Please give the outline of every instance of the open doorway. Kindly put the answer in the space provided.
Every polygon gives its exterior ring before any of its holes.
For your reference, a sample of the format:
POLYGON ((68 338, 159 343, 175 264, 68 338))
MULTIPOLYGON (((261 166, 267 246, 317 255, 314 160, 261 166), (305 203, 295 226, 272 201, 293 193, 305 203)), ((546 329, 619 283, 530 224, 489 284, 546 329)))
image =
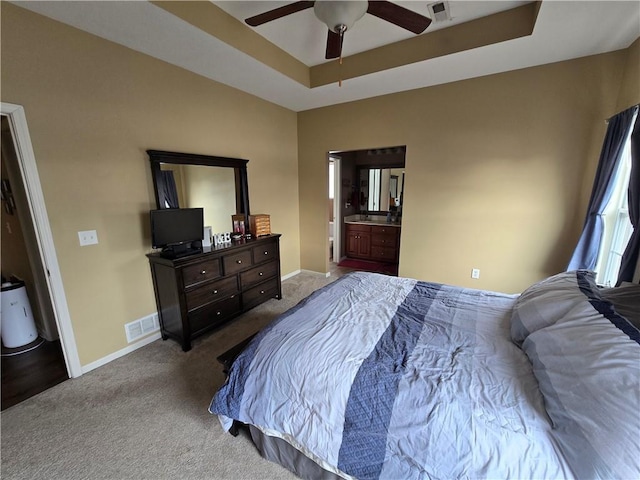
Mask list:
POLYGON ((406 146, 395 146, 364 150, 348 151, 333 151, 329 153, 330 219, 329 232, 333 232, 330 238, 331 261, 340 267, 398 275, 402 214, 404 199, 404 191, 406 146))
POLYGON ((1 351, 2 392, 1 409, 4 410, 67 379, 68 376, 50 299, 47 294, 44 269, 31 247, 35 240, 35 233, 30 226, 32 222, 24 200, 26 194, 20 178, 13 138, 7 117, 1 116, 1 148, 3 161, 1 167, 2 205, 0 220, 2 228, 1 256, 3 325, 1 351))
POLYGON ((2 156, 2 279, 3 283, 2 368, 2 406, 3 410, 71 377, 76 377, 82 374, 51 234, 30 140, 23 107, 2 102, 1 106, 2 156), (9 294, 13 290, 24 290, 19 298, 19 317, 10 324, 5 314, 18 305, 13 295, 5 295, 5 289, 9 294), (20 329, 29 332, 29 321, 33 324, 35 333, 16 334, 20 329))

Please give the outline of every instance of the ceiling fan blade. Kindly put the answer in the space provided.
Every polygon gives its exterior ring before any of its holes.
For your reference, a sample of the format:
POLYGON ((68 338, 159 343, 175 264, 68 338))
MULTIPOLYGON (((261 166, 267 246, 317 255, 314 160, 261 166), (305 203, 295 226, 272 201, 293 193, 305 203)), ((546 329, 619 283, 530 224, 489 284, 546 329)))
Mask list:
POLYGON ((255 27, 276 19, 295 13, 299 11, 313 7, 315 1, 297 1, 281 7, 280 7, 246 19, 245 22, 249 25, 255 27))
POLYGON ((328 29, 328 33, 326 49, 326 54, 325 58, 330 59, 339 58, 341 55, 343 39, 343 36, 328 29))
POLYGON ((416 34, 422 33, 431 23, 431 19, 427 17, 388 1, 369 1, 367 13, 371 14, 377 17, 392 23, 416 34))

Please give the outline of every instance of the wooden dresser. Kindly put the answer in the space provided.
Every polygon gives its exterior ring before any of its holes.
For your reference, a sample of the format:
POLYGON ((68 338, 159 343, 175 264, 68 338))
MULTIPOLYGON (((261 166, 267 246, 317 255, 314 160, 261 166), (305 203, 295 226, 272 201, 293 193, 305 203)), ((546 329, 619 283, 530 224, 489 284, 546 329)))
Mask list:
POLYGON ((161 330, 162 339, 172 338, 180 343, 184 351, 190 350, 192 339, 226 322, 271 298, 282 299, 279 248, 279 233, 247 240, 240 240, 226 246, 205 248, 203 253, 176 259, 163 258, 159 253, 147 254, 150 263, 161 330))

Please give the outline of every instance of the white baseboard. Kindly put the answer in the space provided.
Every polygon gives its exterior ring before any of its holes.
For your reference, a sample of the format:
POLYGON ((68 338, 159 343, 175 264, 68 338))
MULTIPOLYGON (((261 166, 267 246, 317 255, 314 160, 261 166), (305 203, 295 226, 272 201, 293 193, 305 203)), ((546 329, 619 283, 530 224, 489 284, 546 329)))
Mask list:
POLYGON ((297 270, 293 272, 281 277, 282 282, 283 281, 304 272, 305 273, 313 275, 321 275, 326 278, 330 277, 330 272, 326 272, 326 273, 302 269, 303 270, 297 270))
POLYGON ((281 277, 281 281, 283 281, 293 277, 301 273, 301 270, 298 270, 294 271, 281 277))
POLYGON ((325 272, 327 273, 313 271, 309 270, 304 270, 304 269, 300 271, 302 272, 314 275, 320 275, 326 278, 327 278, 330 276, 330 272, 325 272))
POLYGON ((161 338, 160 332, 156 332, 141 340, 113 353, 81 367, 82 369, 82 374, 88 373, 88 372, 106 364, 123 356, 147 345, 161 338))

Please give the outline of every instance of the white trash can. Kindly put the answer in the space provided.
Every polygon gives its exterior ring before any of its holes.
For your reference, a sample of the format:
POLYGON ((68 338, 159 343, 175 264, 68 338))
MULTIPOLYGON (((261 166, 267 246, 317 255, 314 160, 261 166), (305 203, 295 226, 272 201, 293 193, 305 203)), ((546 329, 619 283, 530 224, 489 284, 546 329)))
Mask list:
POLYGON ((36 340, 38 335, 28 298, 24 282, 8 282, 1 285, 0 318, 0 335, 3 343, 6 348, 15 348, 23 346, 36 340))

